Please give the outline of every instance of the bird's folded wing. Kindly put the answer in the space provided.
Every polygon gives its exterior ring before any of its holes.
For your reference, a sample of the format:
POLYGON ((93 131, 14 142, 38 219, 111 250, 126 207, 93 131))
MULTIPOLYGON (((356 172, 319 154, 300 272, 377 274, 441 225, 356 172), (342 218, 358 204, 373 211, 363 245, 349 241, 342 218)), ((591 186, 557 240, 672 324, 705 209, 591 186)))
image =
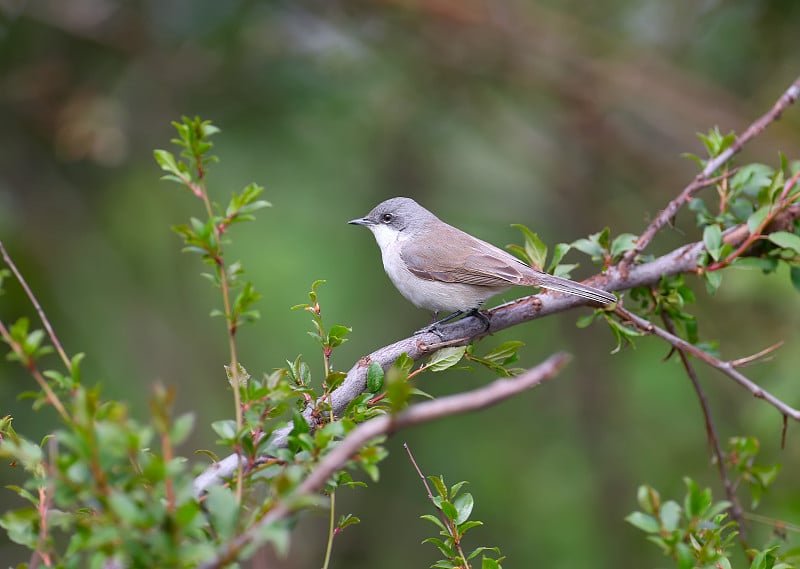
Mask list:
POLYGON ((401 256, 409 271, 416 276, 427 280, 468 284, 491 287, 500 287, 521 284, 526 280, 523 270, 528 273, 531 269, 512 256, 487 243, 481 243, 481 247, 470 247, 467 251, 461 250, 453 254, 445 244, 446 240, 414 240, 417 242, 422 241, 424 246, 406 242, 401 249, 401 256))

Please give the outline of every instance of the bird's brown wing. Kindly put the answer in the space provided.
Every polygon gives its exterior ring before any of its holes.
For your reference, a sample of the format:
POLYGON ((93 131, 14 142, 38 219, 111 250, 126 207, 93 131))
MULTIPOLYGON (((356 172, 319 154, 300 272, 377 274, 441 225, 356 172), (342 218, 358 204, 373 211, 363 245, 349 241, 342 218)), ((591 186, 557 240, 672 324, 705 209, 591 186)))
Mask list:
POLYGON ((410 272, 420 278, 435 281, 471 284, 479 286, 500 287, 522 284, 526 280, 523 271, 529 272, 530 268, 509 254, 489 244, 466 234, 455 228, 448 226, 443 232, 440 227, 435 238, 429 235, 404 243, 400 252, 402 258, 410 272))

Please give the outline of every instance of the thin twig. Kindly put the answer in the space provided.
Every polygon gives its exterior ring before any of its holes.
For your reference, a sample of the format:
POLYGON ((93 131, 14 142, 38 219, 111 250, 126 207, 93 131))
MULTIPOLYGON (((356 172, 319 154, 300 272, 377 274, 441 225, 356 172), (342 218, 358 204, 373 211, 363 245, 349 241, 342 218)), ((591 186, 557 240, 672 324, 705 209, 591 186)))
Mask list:
POLYGON ((754 363, 783 346, 785 340, 780 340, 780 341, 754 354, 733 360, 730 361, 731 365, 735 367, 745 367, 754 363))
MULTIPOLYGON (((731 517, 738 525, 738 538, 744 550, 745 554, 751 557, 748 553, 749 547, 747 541, 742 508, 727 472, 725 464, 725 454, 721 447, 715 425, 712 418, 710 406, 705 392, 700 383, 694 367, 690 361, 686 352, 681 348, 675 347, 680 359, 697 395, 703 415, 708 442, 715 459, 726 496, 731 505, 729 511, 731 517)), ((662 310, 661 317, 667 331, 671 334, 676 335, 675 327, 671 317, 662 310)))
POLYGON ((496 404, 534 387, 553 377, 571 358, 567 353, 556 353, 534 368, 512 379, 498 379, 483 387, 470 391, 416 404, 395 415, 383 415, 366 421, 355 428, 329 453, 323 458, 289 498, 279 503, 260 520, 227 544, 213 557, 201 565, 199 569, 216 569, 237 558, 238 552, 253 541, 269 525, 288 516, 299 499, 319 492, 334 473, 339 470, 369 441, 379 436, 394 433, 401 429, 429 422, 444 417, 481 410, 496 404))
POLYGON ((638 254, 645 249, 659 231, 673 219, 681 207, 689 201, 694 193, 707 185, 708 178, 743 148, 750 141, 766 129, 768 125, 780 118, 781 114, 800 97, 800 78, 797 78, 780 97, 769 111, 751 124, 729 147, 717 156, 708 160, 705 167, 683 191, 664 208, 639 237, 635 247, 625 254, 619 268, 624 272, 630 265, 638 254))
POLYGON ((61 358, 67 370, 72 374, 72 363, 64 350, 49 321, 43 309, 22 275, 7 252, 1 240, 0 242, 0 253, 17 280, 20 284, 34 307, 57 352, 61 358))
POLYGON ((759 386, 738 371, 731 362, 723 361, 711 355, 694 345, 678 337, 625 309, 619 306, 614 311, 620 316, 636 325, 640 330, 660 337, 676 348, 691 354, 711 366, 717 369, 750 392, 753 396, 764 400, 773 406, 783 415, 800 422, 800 410, 793 408, 759 386))

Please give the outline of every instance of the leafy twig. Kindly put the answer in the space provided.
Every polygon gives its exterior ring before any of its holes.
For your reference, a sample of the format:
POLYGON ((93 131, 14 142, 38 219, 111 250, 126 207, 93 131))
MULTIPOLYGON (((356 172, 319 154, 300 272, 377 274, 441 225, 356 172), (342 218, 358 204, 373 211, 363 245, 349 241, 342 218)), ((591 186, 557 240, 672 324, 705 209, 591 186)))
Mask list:
POLYGON ((569 354, 557 353, 525 373, 512 379, 499 379, 486 386, 470 391, 416 404, 395 415, 383 415, 369 420, 354 428, 331 452, 326 455, 296 489, 292 496, 277 504, 260 520, 231 541, 212 558, 201 565, 199 569, 215 569, 236 558, 237 552, 255 540, 268 525, 284 518, 293 510, 293 504, 304 497, 317 493, 337 470, 341 469, 343 465, 369 441, 379 436, 396 432, 401 429, 453 415, 477 411, 494 405, 536 386, 555 375, 569 361, 569 354))
POLYGON ((684 204, 688 203, 695 192, 708 185, 708 178, 743 148, 750 141, 766 129, 768 125, 780 118, 781 114, 800 97, 800 78, 797 78, 781 96, 767 113, 755 121, 726 149, 718 155, 708 160, 704 168, 684 190, 664 208, 639 237, 634 248, 626 252, 620 265, 621 271, 625 272, 637 255, 646 248, 658 232, 674 218, 678 211, 684 204))

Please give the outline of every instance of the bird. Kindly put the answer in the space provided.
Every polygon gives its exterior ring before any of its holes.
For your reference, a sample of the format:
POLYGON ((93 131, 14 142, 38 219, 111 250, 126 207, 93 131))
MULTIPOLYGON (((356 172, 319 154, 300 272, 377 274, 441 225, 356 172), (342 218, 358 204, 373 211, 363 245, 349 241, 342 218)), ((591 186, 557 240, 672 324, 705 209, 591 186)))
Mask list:
POLYGON ((489 319, 478 310, 490 298, 514 286, 538 287, 581 297, 600 304, 610 304, 617 301, 616 296, 606 291, 543 272, 526 264, 514 256, 443 221, 409 197, 395 197, 379 203, 365 217, 349 220, 349 224, 364 226, 372 232, 380 249, 385 271, 400 294, 416 306, 433 312, 434 323, 418 332, 437 331, 439 325, 465 314, 477 315, 489 327, 489 319), (437 320, 440 312, 452 312, 448 317, 437 320))

